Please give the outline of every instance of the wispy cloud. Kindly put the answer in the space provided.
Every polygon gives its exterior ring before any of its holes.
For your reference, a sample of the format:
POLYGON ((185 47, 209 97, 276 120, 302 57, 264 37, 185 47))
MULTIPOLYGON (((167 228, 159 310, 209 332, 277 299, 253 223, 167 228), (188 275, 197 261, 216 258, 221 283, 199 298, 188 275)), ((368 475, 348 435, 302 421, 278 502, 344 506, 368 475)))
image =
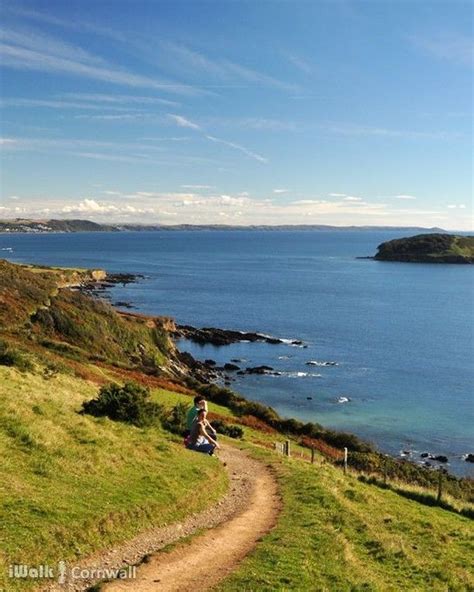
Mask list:
POLYGON ((198 89, 179 83, 154 78, 120 69, 108 64, 105 60, 86 51, 80 47, 62 42, 45 35, 39 35, 33 32, 25 32, 5 29, 0 34, 0 53, 3 65, 11 68, 65 74, 99 80, 119 85, 142 88, 148 88, 186 95, 200 94, 198 89))
POLYGON ((163 42, 162 46, 167 55, 168 59, 172 60, 174 67, 180 69, 188 74, 198 74, 213 78, 230 86, 243 83, 249 85, 275 88, 276 89, 295 92, 298 86, 280 80, 274 77, 224 58, 211 58, 184 45, 171 42, 163 42))
POLYGON ((268 159, 261 155, 248 149, 240 144, 222 139, 215 136, 207 134, 201 126, 185 117, 177 114, 168 114, 168 117, 179 127, 192 129, 199 132, 206 139, 211 142, 221 144, 230 148, 238 151, 253 159, 263 163, 268 163, 268 159))
POLYGON ((168 117, 179 127, 183 128, 187 128, 195 130, 200 130, 201 128, 199 125, 184 117, 184 116, 173 114, 168 114, 168 117))
POLYGON ((284 55, 287 60, 300 71, 306 74, 311 74, 313 71, 313 66, 306 60, 300 56, 293 53, 288 52, 284 52, 284 55))
POLYGON ((221 144, 243 153, 249 157, 260 162, 265 163, 269 163, 269 159, 257 153, 253 152, 249 150, 245 147, 239 144, 221 139, 214 136, 206 135, 205 137, 212 142, 221 144))
POLYGON ((409 200, 415 200, 417 199, 416 196, 403 194, 398 195, 394 196, 396 198, 394 199, 409 200))
POLYGON ((426 53, 438 58, 444 59, 464 65, 473 65, 474 51, 474 42, 472 38, 460 33, 450 32, 441 32, 434 35, 413 35, 409 37, 410 41, 418 48, 426 53))
POLYGON ((23 107, 27 108, 34 107, 39 107, 57 109, 67 109, 94 110, 123 111, 138 110, 127 106, 105 105, 106 106, 100 105, 73 101, 49 99, 38 99, 16 98, 4 98, 0 100, 0 105, 3 107, 23 107))
POLYGON ((100 103, 101 106, 111 104, 123 104, 158 105, 179 106, 178 102, 162 98, 136 95, 113 94, 113 95, 97 93, 64 93, 61 97, 68 99, 100 103))
POLYGON ((126 42, 127 38, 125 34, 90 22, 75 18, 67 19, 62 19, 56 16, 34 10, 11 5, 3 8, 7 11, 21 17, 42 23, 45 23, 67 29, 74 30, 80 32, 88 32, 111 38, 120 41, 126 42))
POLYGON ((273 188, 273 193, 276 194, 284 194, 289 192, 289 190, 285 188, 275 188, 274 190, 273 188))
POLYGON ((454 132, 406 130, 402 129, 394 129, 372 126, 361 125, 349 123, 329 123, 319 126, 324 130, 330 133, 351 136, 371 136, 384 138, 427 139, 434 139, 432 140, 457 138, 463 135, 460 133, 454 132))

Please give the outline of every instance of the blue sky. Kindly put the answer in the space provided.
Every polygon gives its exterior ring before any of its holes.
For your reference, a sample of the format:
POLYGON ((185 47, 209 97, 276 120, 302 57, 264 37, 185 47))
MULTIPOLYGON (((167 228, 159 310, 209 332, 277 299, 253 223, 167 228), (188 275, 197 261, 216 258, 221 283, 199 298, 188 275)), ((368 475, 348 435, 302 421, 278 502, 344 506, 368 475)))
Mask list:
POLYGON ((0 40, 2 83, 2 169, 0 217, 62 217, 129 222, 252 224, 420 225, 472 230, 472 3, 453 0, 303 1, 199 1, 58 0, 3 4, 0 40))

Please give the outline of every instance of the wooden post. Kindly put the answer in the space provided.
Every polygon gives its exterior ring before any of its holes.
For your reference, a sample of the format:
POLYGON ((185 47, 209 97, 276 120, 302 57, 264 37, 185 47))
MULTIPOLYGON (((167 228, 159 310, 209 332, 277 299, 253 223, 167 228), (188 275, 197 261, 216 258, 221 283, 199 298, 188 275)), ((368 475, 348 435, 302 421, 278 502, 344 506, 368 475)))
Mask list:
POLYGON ((442 469, 439 469, 438 482, 437 501, 437 503, 440 503, 442 496, 442 489, 443 477, 443 473, 442 469))
POLYGON ((285 443, 285 450, 286 456, 290 457, 290 442, 288 439, 285 443))
POLYGON ((347 472, 348 453, 348 451, 347 447, 344 447, 344 474, 348 473, 347 472))
POLYGON ((311 464, 314 464, 315 454, 315 450, 313 446, 311 449, 311 464))
POLYGON ((387 475, 388 469, 387 465, 388 463, 387 458, 384 459, 383 472, 383 481, 385 486, 387 482, 387 475))

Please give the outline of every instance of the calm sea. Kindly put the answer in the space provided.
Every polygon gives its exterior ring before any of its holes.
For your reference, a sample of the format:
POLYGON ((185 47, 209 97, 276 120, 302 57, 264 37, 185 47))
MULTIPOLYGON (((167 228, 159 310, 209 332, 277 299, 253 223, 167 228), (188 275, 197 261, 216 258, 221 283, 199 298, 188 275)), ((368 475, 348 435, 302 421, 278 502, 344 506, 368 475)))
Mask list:
POLYGON ((191 232, 170 231, 166 232, 0 235, 0 250, 0 255, 14 261, 67 266, 94 267, 146 275, 138 284, 114 288, 111 299, 129 301, 141 312, 174 316, 179 323, 255 331, 286 338, 303 340, 307 347, 243 343, 221 348, 184 343, 180 344, 199 359, 214 358, 219 364, 238 358, 242 367, 266 364, 283 373, 279 376, 237 376, 231 387, 249 397, 271 405, 284 415, 319 422, 329 427, 351 431, 376 443, 381 450, 395 454, 408 449, 416 460, 421 452, 448 455, 450 470, 459 474, 473 474, 473 466, 463 460, 461 455, 474 451, 473 359, 474 271, 472 266, 387 263, 355 258, 374 254, 379 243, 403 235, 398 232, 292 232, 248 231, 226 232, 207 231, 191 232), (307 361, 337 361, 335 366, 306 365, 307 361))

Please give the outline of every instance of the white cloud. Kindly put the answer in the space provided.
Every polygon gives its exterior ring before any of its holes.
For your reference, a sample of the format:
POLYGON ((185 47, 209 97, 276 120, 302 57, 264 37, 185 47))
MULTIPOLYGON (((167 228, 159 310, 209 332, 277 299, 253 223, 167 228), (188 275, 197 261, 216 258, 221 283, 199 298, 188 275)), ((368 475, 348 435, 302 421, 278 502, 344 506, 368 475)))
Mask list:
POLYGON ((450 204, 446 206, 448 207, 446 208, 451 209, 466 209, 466 205, 464 204, 450 204))
POLYGON ((248 83, 260 86, 275 88, 281 90, 294 92, 298 89, 296 85, 283 82, 269 75, 257 71, 248 67, 241 65, 224 58, 210 58, 202 53, 192 50, 184 45, 171 42, 163 42, 162 45, 166 53, 167 60, 172 63, 175 69, 180 69, 189 75, 198 73, 201 76, 206 76, 223 83, 227 86, 237 83, 248 83))
POLYGON ((292 53, 287 52, 284 54, 288 61, 293 65, 299 70, 305 74, 311 74, 313 71, 313 66, 306 60, 301 57, 296 55, 292 53))
POLYGON ((346 197, 346 194, 342 193, 329 193, 329 196, 332 197, 346 197))
POLYGON ((371 136, 385 138, 418 139, 429 139, 438 140, 456 138, 462 136, 462 134, 455 132, 431 131, 406 130, 402 129, 393 129, 347 123, 330 123, 319 126, 325 131, 336 134, 351 136, 371 136))
POLYGON ((152 78, 145 75, 136 74, 109 64, 105 60, 86 51, 80 47, 60 41, 45 35, 40 35, 30 31, 25 32, 5 29, 0 34, 0 54, 3 66, 23 70, 31 70, 66 74, 104 81, 109 83, 140 88, 156 89, 185 95, 202 94, 199 90, 189 86, 171 81, 152 78))
POLYGON ((183 128, 187 128, 195 130, 200 130, 201 128, 199 125, 191 121, 183 116, 174 114, 168 114, 168 117, 179 127, 183 128))
POLYGON ((243 153, 251 158, 263 163, 268 163, 269 161, 267 158, 257 153, 253 152, 249 150, 245 147, 239 144, 221 139, 214 136, 206 135, 205 137, 209 140, 213 142, 222 144, 231 148, 239 151, 243 153))
POLYGON ((274 190, 273 188, 273 193, 276 194, 281 194, 288 193, 289 190, 284 188, 275 188, 274 190))
POLYGON ((195 185, 189 184, 191 185, 181 185, 181 188, 188 189, 193 189, 197 190, 204 189, 210 189, 214 187, 210 185, 195 185))
POLYGON ((343 201, 359 202, 363 201, 362 198, 355 196, 347 196, 343 198, 345 200, 343 201))
MULTIPOLYGON (((442 210, 405 209, 395 208, 392 204, 347 201, 342 198, 327 200, 316 197, 283 202, 266 198, 252 198, 243 195, 230 193, 201 195, 193 192, 162 192, 151 189, 147 191, 123 192, 117 191, 121 195, 104 200, 93 195, 78 200, 70 198, 52 199, 37 196, 36 200, 22 197, 22 207, 17 210, 4 210, 4 216, 24 215, 31 217, 45 215, 49 209, 48 217, 76 217, 111 222, 129 221, 145 223, 161 223, 212 224, 220 223, 224 219, 227 224, 322 224, 345 225, 418 225, 427 227, 437 225, 441 219, 445 227, 442 210), (41 202, 41 209, 36 205, 41 202)), ((448 216, 449 223, 454 229, 469 228, 470 224, 466 209, 456 209, 457 217, 448 216)))
POLYGON ((394 196, 396 199, 409 200, 415 200, 417 199, 416 196, 410 195, 400 194, 402 195, 398 195, 394 196))
POLYGON ((409 38, 414 45, 423 51, 436 57, 441 59, 445 59, 465 65, 473 65, 474 43, 472 38, 459 33, 449 32, 444 31, 436 35, 429 36, 413 35, 409 38))

